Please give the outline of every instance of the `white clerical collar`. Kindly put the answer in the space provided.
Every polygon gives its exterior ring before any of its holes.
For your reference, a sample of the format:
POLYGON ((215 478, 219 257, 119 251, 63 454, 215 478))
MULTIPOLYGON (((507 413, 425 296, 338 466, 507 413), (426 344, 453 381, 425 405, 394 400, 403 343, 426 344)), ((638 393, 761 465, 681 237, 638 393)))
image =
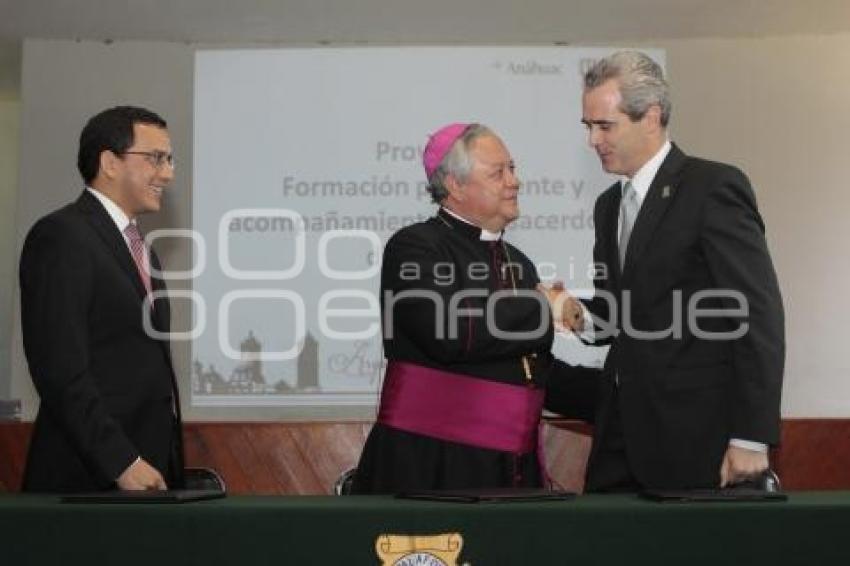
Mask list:
POLYGON ((503 233, 499 232, 493 232, 480 227, 446 207, 442 207, 442 209, 451 216, 458 220, 475 227, 480 228, 481 232, 480 236, 480 240, 485 241, 496 241, 500 239, 503 233))
POLYGON ((625 176, 621 177, 621 187, 625 186, 626 182, 631 181, 633 188, 636 192, 638 203, 642 203, 660 167, 670 151, 672 146, 668 138, 657 153, 640 168, 631 179, 625 176))
POLYGON ((124 231, 131 222, 131 221, 119 206, 111 199, 99 191, 87 186, 86 190, 92 194, 102 204, 123 236, 124 235, 124 231))

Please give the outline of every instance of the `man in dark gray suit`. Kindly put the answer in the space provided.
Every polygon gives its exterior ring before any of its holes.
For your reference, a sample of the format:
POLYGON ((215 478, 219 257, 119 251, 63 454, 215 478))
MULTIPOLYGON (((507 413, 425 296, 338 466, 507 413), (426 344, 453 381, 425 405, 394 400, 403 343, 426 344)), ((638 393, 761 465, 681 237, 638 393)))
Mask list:
POLYGON ((671 108, 668 86, 658 65, 641 52, 620 52, 597 62, 585 75, 582 120, 604 170, 622 177, 598 197, 594 210, 595 232, 596 295, 588 304, 591 331, 598 343, 611 345, 599 391, 592 451, 588 466, 586 490, 611 491, 647 488, 689 488, 725 486, 758 474, 768 467, 768 447, 779 441, 780 401, 784 360, 784 319, 780 293, 764 236, 764 228, 748 178, 735 167, 688 156, 668 140, 667 129, 671 108))

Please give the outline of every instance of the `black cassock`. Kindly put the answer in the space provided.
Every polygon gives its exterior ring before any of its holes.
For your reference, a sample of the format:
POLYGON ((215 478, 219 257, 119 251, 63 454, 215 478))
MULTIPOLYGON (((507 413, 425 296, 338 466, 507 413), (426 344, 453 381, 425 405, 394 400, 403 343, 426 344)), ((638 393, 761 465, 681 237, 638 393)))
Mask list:
MULTIPOLYGON (((539 281, 534 265, 520 250, 501 240, 493 242, 481 240, 482 230, 440 210, 436 217, 400 230, 386 244, 383 259, 381 290, 385 355, 389 362, 403 361, 477 378, 523 387, 544 388, 548 382, 558 382, 556 411, 589 420, 591 416, 597 370, 569 366, 551 356, 553 333, 551 314, 544 301, 513 294, 513 290, 534 290, 539 281), (488 328, 487 299, 498 290, 507 290, 492 311, 489 328, 515 333, 544 329, 539 338, 518 340, 494 335, 488 328), (480 309, 482 314, 453 316, 452 312, 480 309), (396 298, 399 293, 413 291, 419 296, 396 298)), ((353 485, 353 493, 392 493, 406 490, 541 486, 543 482, 535 449, 522 455, 467 445, 396 429, 379 422, 374 425, 362 453, 353 485)), ((488 409, 498 414, 498 405, 488 409)))

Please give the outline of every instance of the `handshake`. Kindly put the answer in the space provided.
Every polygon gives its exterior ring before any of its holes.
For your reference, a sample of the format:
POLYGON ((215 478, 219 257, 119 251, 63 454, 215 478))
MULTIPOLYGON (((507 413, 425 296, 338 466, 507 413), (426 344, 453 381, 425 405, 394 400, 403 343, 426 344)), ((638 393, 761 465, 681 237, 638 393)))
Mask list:
POLYGON ((583 331, 585 326, 584 313, 584 309, 581 303, 566 290, 562 282, 556 282, 550 287, 546 287, 542 283, 537 285, 537 289, 546 296, 553 314, 554 323, 557 330, 566 331, 579 332, 583 331))

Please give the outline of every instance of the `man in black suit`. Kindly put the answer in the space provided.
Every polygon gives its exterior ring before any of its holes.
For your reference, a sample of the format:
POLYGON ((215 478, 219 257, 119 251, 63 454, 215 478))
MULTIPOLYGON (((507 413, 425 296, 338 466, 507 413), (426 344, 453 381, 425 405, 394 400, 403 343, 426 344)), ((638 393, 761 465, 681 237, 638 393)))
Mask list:
POLYGON ((170 313, 163 282, 155 276, 160 264, 142 239, 136 222, 139 215, 160 210, 163 191, 173 179, 172 151, 165 121, 151 111, 134 107, 115 107, 90 118, 80 136, 78 167, 86 186, 81 196, 74 202, 40 219, 31 229, 24 244, 20 264, 21 306, 24 347, 30 371, 41 401, 30 444, 23 486, 26 492, 76 492, 118 488, 128 490, 163 489, 182 484, 182 447, 179 403, 167 337, 170 313))
POLYGON ((784 317, 779 289, 765 240, 764 228, 748 178, 735 167, 688 156, 668 141, 667 128, 671 108, 668 86, 658 65, 641 52, 620 52, 597 62, 585 75, 582 120, 605 171, 622 177, 596 201, 594 260, 597 272, 595 298, 588 303, 591 332, 598 343, 611 345, 599 390, 593 447, 587 470, 587 491, 598 491, 725 486, 752 477, 768 467, 768 447, 779 441, 780 403, 784 358, 784 317))

